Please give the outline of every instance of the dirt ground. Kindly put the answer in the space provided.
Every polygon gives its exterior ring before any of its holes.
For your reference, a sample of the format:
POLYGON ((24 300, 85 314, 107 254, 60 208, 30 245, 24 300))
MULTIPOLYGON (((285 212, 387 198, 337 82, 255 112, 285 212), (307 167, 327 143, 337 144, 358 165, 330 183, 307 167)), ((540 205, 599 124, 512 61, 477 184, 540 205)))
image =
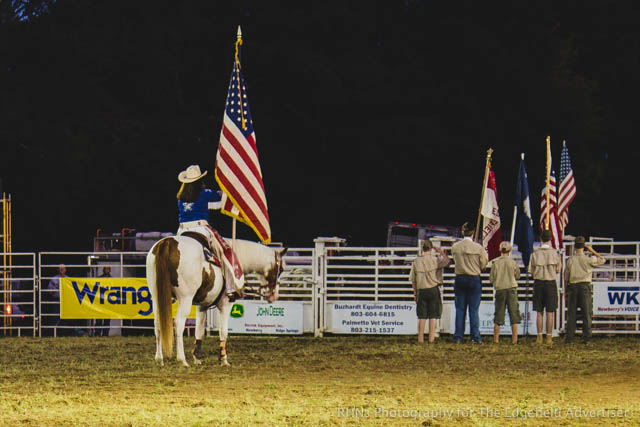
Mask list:
MULTIPOLYGON (((444 338, 432 345, 415 343, 415 337, 354 336, 336 337, 286 337, 232 336, 228 344, 231 367, 219 367, 217 357, 218 337, 206 337, 203 349, 205 357, 203 365, 186 368, 171 360, 163 368, 154 363, 155 339, 147 337, 0 338, 0 425, 181 426, 226 425, 504 425, 640 425, 640 340, 635 337, 596 338, 590 346, 562 344, 559 338, 552 346, 536 345, 530 337, 513 347, 506 338, 501 344, 455 345, 444 338)), ((187 352, 191 351, 193 337, 184 339, 187 352)))

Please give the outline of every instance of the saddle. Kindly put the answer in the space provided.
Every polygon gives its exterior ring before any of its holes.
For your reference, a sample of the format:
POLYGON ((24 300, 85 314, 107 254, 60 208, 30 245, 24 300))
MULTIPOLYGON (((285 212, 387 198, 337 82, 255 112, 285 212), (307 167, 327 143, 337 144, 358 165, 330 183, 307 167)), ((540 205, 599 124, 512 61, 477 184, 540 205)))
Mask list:
POLYGON ((215 265, 216 266, 221 267, 221 262, 219 258, 215 256, 211 249, 209 245, 208 239, 203 235, 199 233, 192 231, 186 231, 181 234, 182 236, 186 236, 194 239, 202 245, 205 258, 206 261, 215 265))

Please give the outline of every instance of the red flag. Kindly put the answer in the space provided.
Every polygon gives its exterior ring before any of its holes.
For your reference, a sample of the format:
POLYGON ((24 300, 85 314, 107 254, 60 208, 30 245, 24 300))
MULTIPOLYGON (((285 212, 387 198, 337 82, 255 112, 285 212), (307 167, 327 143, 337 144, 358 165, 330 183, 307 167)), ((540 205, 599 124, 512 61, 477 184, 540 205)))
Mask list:
POLYGON ((487 178, 486 186, 481 211, 483 218, 483 237, 482 239, 483 245, 488 254, 489 261, 501 255, 499 247, 502 240, 500 225, 501 224, 497 199, 497 190, 494 172, 491 170, 491 166, 489 163, 489 172, 487 178))
POLYGON ((236 54, 226 104, 216 161, 215 174, 216 180, 223 192, 221 212, 235 218, 251 227, 263 243, 268 243, 272 240, 266 199, 253 126, 248 103, 246 89, 241 70, 239 47, 242 43, 240 32, 238 29, 238 40, 236 44, 236 54))

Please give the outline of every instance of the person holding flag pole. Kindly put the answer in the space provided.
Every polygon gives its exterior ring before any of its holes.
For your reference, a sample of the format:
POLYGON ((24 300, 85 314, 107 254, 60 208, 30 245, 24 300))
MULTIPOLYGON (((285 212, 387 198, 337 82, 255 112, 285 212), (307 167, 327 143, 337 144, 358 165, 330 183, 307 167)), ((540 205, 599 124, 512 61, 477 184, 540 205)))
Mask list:
POLYGON ((542 343, 544 313, 546 312, 546 344, 552 344, 553 317, 558 307, 558 299, 557 278, 561 270, 562 262, 558 253, 552 246, 552 240, 556 237, 557 227, 550 227, 550 220, 558 221, 554 210, 555 201, 555 181, 552 177, 551 164, 550 137, 547 137, 547 176, 545 194, 543 194, 541 221, 545 226, 541 233, 541 246, 533 252, 528 268, 534 279, 533 308, 537 313, 536 321, 537 329, 537 343, 542 343))
MULTIPOLYGON (((461 343, 464 334, 467 309, 469 313, 470 332, 472 343, 482 343, 479 327, 479 308, 481 303, 482 291, 481 271, 486 268, 488 261, 487 253, 483 246, 474 241, 477 237, 480 220, 480 217, 475 228, 469 223, 465 223, 462 228, 463 239, 457 242, 452 246, 451 251, 454 262, 455 279, 454 283, 455 305, 456 314, 455 319, 455 330, 453 338, 455 343, 461 343)), ((487 159, 482 191, 482 196, 484 197, 487 179, 489 172, 492 149, 490 148, 487 153, 487 159)), ((480 214, 482 211, 482 203, 481 201, 480 214)))

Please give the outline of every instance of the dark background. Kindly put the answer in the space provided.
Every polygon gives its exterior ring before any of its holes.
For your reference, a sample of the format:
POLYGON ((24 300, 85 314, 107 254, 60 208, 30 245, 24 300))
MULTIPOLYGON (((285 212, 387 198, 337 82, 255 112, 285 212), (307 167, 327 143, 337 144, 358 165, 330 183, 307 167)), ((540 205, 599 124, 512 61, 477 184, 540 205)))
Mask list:
MULTIPOLYGON (((13 251, 90 250, 96 230, 176 231, 178 173, 195 162, 212 175, 232 62, 237 25, 244 31, 243 64, 271 219, 273 240, 291 246, 310 246, 315 236, 344 236, 351 245, 384 245, 388 220, 455 225, 477 218, 487 148, 492 147, 504 235, 510 232, 520 153, 525 151, 534 218, 538 222, 540 193, 544 184, 546 136, 551 136, 554 167, 558 174, 562 141, 567 140, 578 188, 566 233, 640 240, 634 217, 638 123, 636 106, 640 81, 640 5, 635 1, 437 2, 411 0, 282 2, 52 1, 1 0, 0 5, 0 174, 2 191, 11 193, 13 204, 13 251)), ((213 219, 223 234, 230 235, 230 220, 216 213, 213 219)), ((239 224, 239 236, 256 239, 248 227, 239 224)))

